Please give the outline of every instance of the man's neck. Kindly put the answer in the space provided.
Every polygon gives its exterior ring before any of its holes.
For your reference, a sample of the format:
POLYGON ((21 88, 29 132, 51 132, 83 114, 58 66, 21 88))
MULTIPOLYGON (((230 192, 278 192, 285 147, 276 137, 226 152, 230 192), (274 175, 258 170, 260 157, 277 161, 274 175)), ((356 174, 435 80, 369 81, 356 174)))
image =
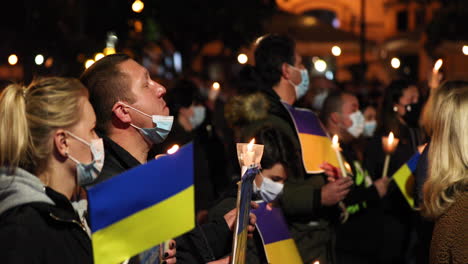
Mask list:
POLYGON ((295 94, 291 93, 289 90, 291 89, 291 85, 286 79, 282 78, 281 78, 279 83, 273 87, 273 89, 281 99, 283 101, 289 104, 289 105, 293 105, 295 101, 295 94))
POLYGON ((120 129, 112 131, 109 133, 108 137, 119 145, 128 152, 136 159, 142 164, 147 162, 148 153, 150 149, 148 142, 144 139, 143 135, 136 129, 132 127, 128 127, 127 129, 120 129))

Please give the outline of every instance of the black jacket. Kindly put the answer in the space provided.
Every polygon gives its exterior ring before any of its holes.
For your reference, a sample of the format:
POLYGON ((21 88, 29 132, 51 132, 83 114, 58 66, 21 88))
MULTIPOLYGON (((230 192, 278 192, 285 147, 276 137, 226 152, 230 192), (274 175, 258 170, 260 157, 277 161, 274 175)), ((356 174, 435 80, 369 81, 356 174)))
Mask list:
POLYGON ((0 215, 0 263, 6 263, 51 264, 55 263, 80 264, 93 263, 91 240, 84 227, 81 223, 70 202, 65 196, 49 188, 46 188, 46 194, 56 205, 39 202, 25 204, 9 209, 0 215))
MULTIPOLYGON (((229 253, 231 249, 232 237, 232 233, 228 227, 223 217, 221 217, 207 224, 195 227, 193 230, 175 239, 177 243, 177 263, 204 263, 218 259, 229 253)), ((104 141, 105 155, 105 160, 103 168, 98 178, 93 184, 101 182, 114 176, 122 173, 134 167, 142 164, 129 153, 108 137, 101 135, 104 141)), ((136 261, 134 258, 132 261, 136 261)))

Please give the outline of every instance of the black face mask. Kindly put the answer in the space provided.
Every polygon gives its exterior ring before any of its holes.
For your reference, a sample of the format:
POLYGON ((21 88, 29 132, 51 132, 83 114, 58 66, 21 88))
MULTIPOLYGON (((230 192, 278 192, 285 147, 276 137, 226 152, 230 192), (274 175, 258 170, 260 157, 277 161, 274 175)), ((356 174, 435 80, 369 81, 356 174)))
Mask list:
POLYGON ((422 108, 420 103, 419 102, 414 104, 409 104, 405 106, 406 113, 402 117, 409 127, 418 127, 419 125, 419 119, 421 111, 422 108))

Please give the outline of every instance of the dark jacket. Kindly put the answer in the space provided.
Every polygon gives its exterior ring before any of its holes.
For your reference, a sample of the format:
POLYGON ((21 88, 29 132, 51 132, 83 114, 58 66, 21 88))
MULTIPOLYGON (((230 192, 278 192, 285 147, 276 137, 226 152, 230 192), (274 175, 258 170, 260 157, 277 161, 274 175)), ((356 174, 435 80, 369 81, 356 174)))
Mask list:
POLYGON ((0 242, 1 246, 0 255, 0 263, 48 263, 74 263, 78 264, 93 263, 91 240, 85 229, 85 225, 81 223, 69 200, 63 195, 41 184, 38 178, 19 168, 14 176, 1 174, 0 187, 0 242))
POLYGON ((383 212, 378 191, 369 178, 366 168, 360 163, 352 145, 344 143, 340 145, 343 149, 342 153, 345 159, 351 166, 353 174, 352 176, 354 184, 347 196, 343 201, 347 208, 349 216, 346 222, 337 227, 336 245, 338 258, 339 262, 345 263, 353 259, 354 263, 358 263, 358 259, 362 263, 378 263, 377 258, 380 246, 383 240, 383 212))
MULTIPOLYGON (((322 207, 321 202, 321 188, 325 183, 325 177, 321 174, 306 174, 301 161, 299 159, 298 163, 300 168, 294 175, 290 175, 284 186, 283 193, 279 201, 281 207, 289 224, 292 236, 296 242, 299 251, 304 262, 309 263, 318 260, 322 263, 334 263, 333 244, 334 243, 331 219, 335 208, 322 207)), ((253 95, 263 97, 267 103, 258 105, 264 105, 263 109, 254 109, 243 106, 238 109, 245 109, 250 112, 245 115, 250 115, 254 112, 260 113, 265 111, 265 115, 255 120, 244 120, 240 127, 239 134, 243 136, 242 140, 245 142, 255 136, 256 133, 265 127, 272 127, 279 130, 289 138, 293 144, 294 151, 300 156, 301 151, 298 137, 295 131, 294 123, 285 107, 282 103, 280 97, 271 89, 264 89, 258 94, 253 95)), ((253 100, 248 100, 242 99, 241 102, 250 102, 253 100)))
MULTIPOLYGON (((229 253, 231 249, 232 238, 232 234, 223 217, 220 217, 207 224, 195 227, 193 230, 175 239, 177 243, 177 263, 204 263, 215 260, 229 253)), ((101 135, 104 141, 105 155, 105 160, 103 168, 100 175, 94 184, 110 178, 114 176, 122 173, 134 167, 142 164, 129 153, 108 137, 101 135)), ((132 261, 136 261, 134 258, 132 261)))

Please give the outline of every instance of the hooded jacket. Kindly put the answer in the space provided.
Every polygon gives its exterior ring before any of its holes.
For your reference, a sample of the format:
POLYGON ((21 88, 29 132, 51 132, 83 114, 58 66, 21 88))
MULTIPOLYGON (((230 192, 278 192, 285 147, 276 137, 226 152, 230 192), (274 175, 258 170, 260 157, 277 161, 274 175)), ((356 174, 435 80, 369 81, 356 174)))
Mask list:
POLYGON ((63 195, 43 185, 37 177, 19 167, 10 174, 6 168, 0 168, 0 243, 3 247, 0 251, 0 259, 2 263, 93 263, 91 241, 84 226, 69 200, 63 195))

